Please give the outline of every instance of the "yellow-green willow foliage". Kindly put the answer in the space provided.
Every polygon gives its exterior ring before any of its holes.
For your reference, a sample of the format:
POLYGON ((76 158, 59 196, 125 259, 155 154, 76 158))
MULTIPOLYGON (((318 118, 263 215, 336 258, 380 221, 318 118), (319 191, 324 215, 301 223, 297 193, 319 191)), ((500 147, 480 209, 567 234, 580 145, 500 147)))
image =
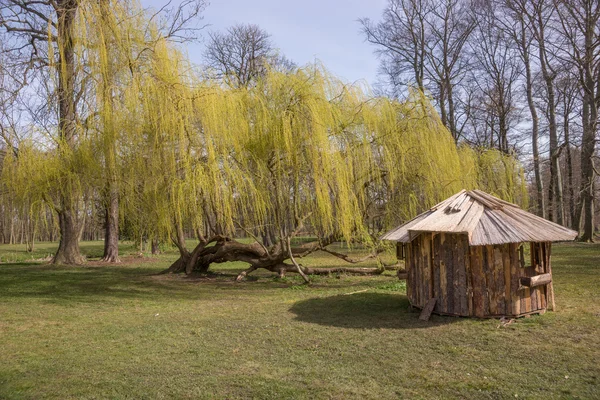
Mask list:
POLYGON ((522 208, 527 209, 529 200, 527 192, 523 169, 516 157, 499 151, 495 149, 474 149, 466 145, 461 145, 458 150, 461 160, 461 164, 464 176, 471 180, 472 184, 464 186, 468 189, 471 188, 479 188, 493 195, 508 201, 513 202, 521 206, 522 208))
POLYGON ((49 158, 28 142, 24 142, 16 155, 13 148, 8 148, 0 169, 0 199, 3 203, 4 208, 16 213, 13 218, 17 217, 21 222, 29 219, 33 220, 35 225, 43 221, 42 216, 44 210, 44 200, 42 196, 46 188, 45 172, 56 167, 49 158))
MULTIPOLYGON (((42 199, 58 213, 69 213, 76 229, 86 213, 84 209, 98 197, 103 197, 107 189, 114 190, 123 177, 121 149, 138 130, 130 129, 130 122, 141 100, 137 98, 135 107, 131 107, 125 100, 128 91, 136 88, 135 83, 141 71, 148 68, 155 43, 160 41, 160 35, 137 2, 126 0, 82 0, 77 2, 72 31, 73 70, 68 69, 64 62, 65 46, 64 41, 48 42, 48 72, 49 79, 48 113, 55 113, 61 77, 65 83, 67 75, 72 83, 72 92, 66 91, 64 95, 78 100, 74 115, 61 127, 60 122, 47 128, 44 133, 35 135, 36 143, 19 143, 18 157, 6 159, 12 174, 3 173, 3 184, 8 187, 12 202, 21 202, 23 206, 38 204, 38 198, 42 199), (19 176, 31 177, 24 184, 19 176)), ((48 23, 48 33, 58 37, 52 24, 48 23)))
POLYGON ((165 42, 157 45, 147 70, 138 77, 124 98, 130 113, 130 130, 136 132, 124 149, 125 170, 130 172, 125 189, 126 219, 144 234, 167 236, 178 225, 202 229, 208 224, 221 233, 231 233, 240 228, 251 234, 269 228, 282 239, 303 228, 322 237, 334 235, 350 239, 370 240, 368 228, 369 219, 378 218, 386 223, 409 217, 464 187, 479 186, 481 172, 479 156, 474 153, 459 153, 450 135, 425 97, 416 92, 403 104, 383 98, 371 98, 358 87, 345 85, 319 67, 310 66, 292 73, 271 72, 248 88, 234 90, 198 81, 184 57, 165 42), (478 173, 464 174, 464 157, 471 157, 478 173))

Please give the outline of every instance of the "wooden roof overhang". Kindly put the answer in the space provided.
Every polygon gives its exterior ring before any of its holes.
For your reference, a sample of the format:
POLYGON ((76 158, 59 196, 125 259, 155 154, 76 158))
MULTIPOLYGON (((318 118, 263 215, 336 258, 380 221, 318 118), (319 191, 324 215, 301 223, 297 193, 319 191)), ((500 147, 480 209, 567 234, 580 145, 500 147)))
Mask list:
POLYGON ((410 242, 422 232, 433 232, 459 234, 467 234, 471 246, 489 245, 510 243, 570 241, 576 238, 577 232, 523 210, 516 205, 497 198, 480 190, 462 191, 447 199, 402 225, 383 235, 381 239, 402 242, 410 242))

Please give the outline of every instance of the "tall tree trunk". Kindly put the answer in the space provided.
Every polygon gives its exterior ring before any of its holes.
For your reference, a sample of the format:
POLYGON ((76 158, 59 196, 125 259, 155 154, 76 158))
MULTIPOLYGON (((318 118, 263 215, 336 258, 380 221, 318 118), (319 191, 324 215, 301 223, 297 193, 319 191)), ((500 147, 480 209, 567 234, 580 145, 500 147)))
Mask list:
POLYGON ((594 242, 594 220, 595 180, 594 159, 598 113, 598 105, 596 97, 600 91, 600 78, 594 66, 597 60, 595 59, 596 25, 599 19, 597 15, 592 11, 592 2, 585 2, 585 19, 581 22, 584 26, 585 54, 580 66, 580 70, 583 77, 583 87, 584 91, 582 116, 583 120, 583 130, 581 152, 581 204, 584 217, 582 241, 594 242))
POLYGON ((569 228, 579 231, 579 225, 575 225, 576 219, 576 203, 573 182, 573 174, 572 155, 570 139, 570 124, 569 117, 570 109, 569 102, 565 92, 564 101, 564 109, 565 109, 563 118, 564 134, 564 138, 566 150, 565 156, 566 160, 567 176, 568 207, 569 211, 569 228))
MULTIPOLYGON (((75 73, 73 41, 73 29, 77 6, 77 0, 67 0, 59 3, 57 7, 59 58, 57 67, 59 79, 58 79, 59 124, 60 135, 59 148, 66 148, 65 154, 69 154, 71 149, 75 147, 76 126, 75 93, 75 73)), ((79 243, 79 227, 76 203, 80 200, 68 188, 72 186, 68 182, 62 189, 60 197, 60 205, 58 211, 60 234, 60 242, 59 247, 53 259, 53 263, 66 264, 82 264, 85 260, 80 252, 79 243)), ((72 179, 67 176, 67 180, 72 179)))
MULTIPOLYGON (((582 140, 581 163, 581 205, 584 218, 583 229, 583 233, 581 240, 590 242, 594 240, 594 180, 595 178, 593 160, 595 149, 595 134, 597 122, 597 109, 595 105, 594 91, 589 92, 589 85, 584 95, 584 100, 583 117, 584 121, 582 140)), ((594 84, 590 75, 586 81, 593 88, 594 84)))
POLYGON ((590 117, 588 116, 588 120, 584 129, 582 140, 581 169, 581 201, 582 213, 584 218, 583 229, 583 233, 581 237, 581 241, 593 241, 594 227, 594 177, 593 164, 594 142, 594 132, 592 131, 590 117))
POLYGON ((455 106, 453 96, 453 89, 451 81, 449 75, 447 78, 447 87, 448 109, 448 126, 451 133, 456 143, 458 143, 459 135, 457 131, 456 122, 456 117, 455 106))
POLYGON ((448 123, 448 118, 446 108, 446 98, 445 83, 442 81, 440 81, 439 86, 440 93, 439 96, 439 103, 441 120, 442 124, 450 130, 448 123))
POLYGON ((520 42, 521 52, 524 64, 526 76, 526 89, 527 101, 532 121, 532 146, 535 182, 536 188, 536 192, 537 214, 545 219, 546 215, 546 209, 543 184, 540 162, 538 145, 539 127, 539 120, 533 97, 533 87, 530 60, 524 20, 521 18, 519 22, 521 31, 520 36, 520 42))
POLYGON ((548 218, 560 224, 563 224, 563 198, 562 183, 559 159, 560 153, 558 143, 558 138, 556 120, 556 110, 554 81, 555 77, 555 73, 551 69, 547 61, 546 39, 544 31, 545 22, 542 18, 541 11, 537 9, 537 29, 536 29, 538 45, 540 64, 547 91, 549 133, 550 161, 550 177, 548 218))

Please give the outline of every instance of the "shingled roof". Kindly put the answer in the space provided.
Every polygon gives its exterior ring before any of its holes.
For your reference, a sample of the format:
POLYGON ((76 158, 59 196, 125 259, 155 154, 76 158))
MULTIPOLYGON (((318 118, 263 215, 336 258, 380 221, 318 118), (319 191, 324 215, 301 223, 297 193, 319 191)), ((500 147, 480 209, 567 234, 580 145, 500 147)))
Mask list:
POLYGON ((463 233, 468 235, 469 242, 471 246, 527 242, 541 242, 570 241, 576 238, 577 232, 569 229, 525 211, 516 205, 497 198, 479 190, 462 191, 454 195, 411 220, 385 234, 381 239, 402 242, 410 242, 422 232, 436 232, 463 233))

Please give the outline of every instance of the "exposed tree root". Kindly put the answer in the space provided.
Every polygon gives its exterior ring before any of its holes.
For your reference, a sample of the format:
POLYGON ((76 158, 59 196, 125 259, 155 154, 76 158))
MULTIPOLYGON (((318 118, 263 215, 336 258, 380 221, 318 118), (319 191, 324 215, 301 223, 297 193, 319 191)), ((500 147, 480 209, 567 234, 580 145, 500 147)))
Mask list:
POLYGON ((121 261, 118 255, 118 250, 113 252, 110 248, 108 252, 105 251, 105 255, 102 257, 100 261, 110 263, 120 263, 121 261))

